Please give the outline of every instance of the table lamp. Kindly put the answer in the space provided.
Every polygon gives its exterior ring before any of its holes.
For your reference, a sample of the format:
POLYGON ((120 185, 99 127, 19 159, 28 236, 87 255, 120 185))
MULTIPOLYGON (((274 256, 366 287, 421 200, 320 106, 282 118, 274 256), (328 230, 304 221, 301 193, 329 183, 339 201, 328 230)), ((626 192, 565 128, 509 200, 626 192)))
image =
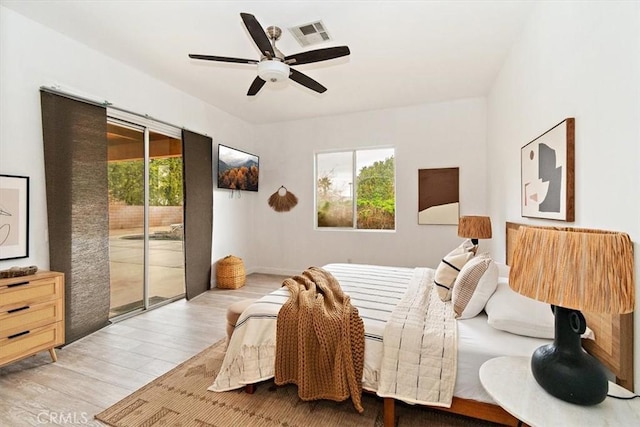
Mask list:
POLYGON ((463 216, 459 218, 458 229, 458 237, 470 238, 474 247, 474 253, 477 249, 478 245, 478 239, 484 239, 491 238, 492 236, 491 222, 489 216, 463 216))
POLYGON ((555 334, 553 343, 537 348, 532 356, 531 364, 532 373, 538 384, 550 394, 565 401, 586 406, 598 404, 607 397, 608 381, 603 367, 598 360, 584 351, 581 345, 581 335, 586 329, 586 320, 580 311, 599 313, 612 313, 621 314, 633 311, 635 300, 634 267, 632 242, 627 234, 609 231, 574 228, 550 227, 523 227, 519 229, 514 248, 508 285, 515 291, 525 296, 550 304, 555 316, 555 334))

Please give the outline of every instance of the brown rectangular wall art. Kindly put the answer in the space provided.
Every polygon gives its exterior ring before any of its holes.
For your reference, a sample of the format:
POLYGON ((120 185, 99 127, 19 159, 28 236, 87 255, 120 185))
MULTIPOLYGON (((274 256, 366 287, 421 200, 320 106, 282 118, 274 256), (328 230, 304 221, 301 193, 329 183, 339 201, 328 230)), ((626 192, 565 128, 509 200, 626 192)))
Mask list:
POLYGON ((567 118, 526 145, 521 150, 521 215, 525 217, 542 218, 571 222, 575 220, 574 204, 575 158, 575 118, 567 118))
POLYGON ((418 224, 436 224, 457 225, 459 217, 459 168, 456 167, 452 168, 422 169, 418 170, 418 224))

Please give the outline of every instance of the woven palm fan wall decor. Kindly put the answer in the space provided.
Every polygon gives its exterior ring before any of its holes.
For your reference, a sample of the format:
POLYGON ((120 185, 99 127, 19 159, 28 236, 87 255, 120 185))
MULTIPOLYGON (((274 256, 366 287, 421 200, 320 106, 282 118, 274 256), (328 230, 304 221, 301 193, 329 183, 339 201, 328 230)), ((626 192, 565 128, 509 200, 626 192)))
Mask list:
POLYGON ((268 198, 268 202, 269 206, 273 208, 277 212, 285 212, 290 211, 293 207, 297 205, 298 199, 294 194, 288 191, 286 187, 282 186, 268 198))

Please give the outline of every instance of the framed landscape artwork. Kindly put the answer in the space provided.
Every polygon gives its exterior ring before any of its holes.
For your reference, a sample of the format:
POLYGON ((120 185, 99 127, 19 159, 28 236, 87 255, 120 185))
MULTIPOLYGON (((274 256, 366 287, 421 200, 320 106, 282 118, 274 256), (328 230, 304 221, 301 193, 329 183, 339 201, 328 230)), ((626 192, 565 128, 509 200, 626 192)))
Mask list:
POLYGON ((5 260, 19 258, 23 258, 28 256, 28 231, 29 207, 28 203, 29 197, 29 178, 22 176, 0 175, 0 260, 5 260))
POLYGON ((575 221, 574 200, 575 172, 574 166, 575 160, 575 118, 567 118, 521 148, 521 215, 524 217, 541 218, 571 222, 575 221))

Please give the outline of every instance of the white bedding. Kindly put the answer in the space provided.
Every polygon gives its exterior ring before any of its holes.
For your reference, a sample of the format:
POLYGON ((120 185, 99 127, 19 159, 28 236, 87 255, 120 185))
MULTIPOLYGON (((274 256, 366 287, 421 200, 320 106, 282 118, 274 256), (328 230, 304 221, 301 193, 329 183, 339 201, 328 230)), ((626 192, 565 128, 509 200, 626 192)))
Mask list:
POLYGON ((531 356, 535 349, 550 342, 550 340, 521 336, 495 329, 488 324, 486 315, 483 311, 476 317, 457 321, 458 336, 458 345, 457 376, 454 391, 456 397, 491 403, 496 403, 486 392, 480 383, 479 376, 480 366, 487 360, 500 356, 531 356))
POLYGON ((451 407, 456 375, 457 357, 456 322, 452 303, 443 303, 440 297, 438 288, 434 282, 434 269, 415 269, 416 274, 402 300, 395 307, 385 327, 383 342, 384 349, 377 392, 378 396, 392 398, 410 403, 434 406, 451 407))
MULTIPOLYGON (((353 264, 329 264, 322 267, 334 275, 339 282, 343 291, 350 296, 352 304, 357 307, 365 327, 365 354, 363 378, 363 389, 376 391, 379 378, 379 369, 383 351, 382 340, 386 323, 395 305, 401 300, 416 272, 411 268, 372 266, 353 264)), ((289 291, 284 287, 261 298, 245 310, 238 320, 228 347, 220 372, 209 390, 214 391, 227 391, 274 377, 275 372, 275 344, 277 313, 289 296, 289 291)))
MULTIPOLYGON (((350 264, 329 264, 322 266, 337 278, 344 292, 350 296, 352 304, 357 307, 365 326, 365 356, 363 378, 363 389, 376 392, 378 383, 383 350, 382 341, 386 322, 390 316, 394 305, 401 300, 414 274, 420 274, 420 269, 350 264)), ((276 321, 279 308, 288 299, 289 293, 285 287, 263 297, 249 307, 238 320, 219 374, 209 389, 213 391, 227 391, 274 377, 276 321)), ((453 395, 462 398, 494 403, 481 386, 478 375, 480 365, 491 358, 503 355, 517 355, 530 356, 535 348, 550 341, 520 336, 497 330, 488 325, 483 313, 475 318, 457 321, 458 352, 456 381, 453 395)))

